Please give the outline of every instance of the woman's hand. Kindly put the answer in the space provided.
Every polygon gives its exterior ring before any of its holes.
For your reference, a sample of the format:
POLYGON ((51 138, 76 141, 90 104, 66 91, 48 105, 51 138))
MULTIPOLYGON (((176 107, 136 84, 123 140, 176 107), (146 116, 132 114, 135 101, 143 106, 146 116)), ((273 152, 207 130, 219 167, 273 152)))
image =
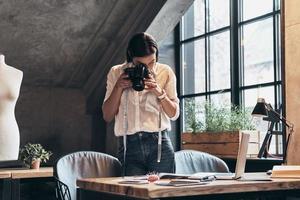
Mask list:
POLYGON ((124 89, 128 88, 132 86, 131 80, 128 79, 128 75, 124 73, 122 74, 121 74, 116 83, 112 91, 110 96, 104 103, 102 107, 103 117, 106 122, 109 122, 113 120, 118 111, 120 104, 121 97, 124 89))
POLYGON ((154 93, 157 97, 159 101, 162 106, 163 110, 170 118, 175 116, 176 112, 176 107, 175 103, 171 100, 169 98, 165 92, 159 85, 154 78, 152 74, 151 75, 150 73, 149 78, 144 79, 145 87, 145 89, 150 91, 154 93))
POLYGON ((123 90, 127 88, 132 87, 132 83, 130 79, 128 79, 128 75, 124 73, 122 74, 121 74, 117 81, 115 86, 119 89, 122 89, 123 90))
POLYGON ((149 78, 145 78, 144 81, 145 85, 145 89, 150 91, 154 93, 156 96, 160 96, 163 92, 163 91, 160 87, 159 85, 154 78, 152 74, 149 74, 149 78))

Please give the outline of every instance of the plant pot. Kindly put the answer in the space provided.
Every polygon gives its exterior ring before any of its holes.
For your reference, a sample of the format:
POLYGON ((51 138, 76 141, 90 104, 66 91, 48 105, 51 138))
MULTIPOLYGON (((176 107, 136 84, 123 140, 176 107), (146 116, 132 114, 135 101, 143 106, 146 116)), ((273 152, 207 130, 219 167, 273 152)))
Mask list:
POLYGON ((40 167, 40 159, 38 159, 33 161, 32 162, 30 168, 33 169, 39 169, 40 167))

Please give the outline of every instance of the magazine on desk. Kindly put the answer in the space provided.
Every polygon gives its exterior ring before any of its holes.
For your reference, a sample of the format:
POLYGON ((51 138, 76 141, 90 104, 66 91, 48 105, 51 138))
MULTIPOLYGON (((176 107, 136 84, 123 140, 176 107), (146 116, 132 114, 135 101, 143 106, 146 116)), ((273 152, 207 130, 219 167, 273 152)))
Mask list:
POLYGON ((160 173, 159 175, 160 179, 186 179, 203 180, 207 180, 205 179, 213 178, 215 174, 216 173, 204 172, 199 172, 201 173, 189 174, 182 174, 166 173, 160 173))
MULTIPOLYGON (((213 175, 216 173, 205 173, 200 172, 202 173, 196 173, 191 175, 189 174, 185 174, 165 173, 158 173, 159 179, 171 179, 168 183, 170 185, 174 185, 173 186, 177 185, 198 184, 201 182, 207 182, 215 180, 215 176, 213 175)), ((119 183, 124 184, 147 184, 148 182, 148 176, 146 175, 141 175, 143 176, 124 177, 122 181, 119 181, 119 183)), ((161 183, 157 185, 165 185, 167 182, 159 182, 161 183)))
POLYGON ((168 181, 164 181, 162 178, 162 181, 158 181, 154 182, 155 185, 164 186, 172 186, 176 187, 185 186, 204 185, 208 184, 210 182, 203 182, 199 180, 182 179, 172 179, 168 181))

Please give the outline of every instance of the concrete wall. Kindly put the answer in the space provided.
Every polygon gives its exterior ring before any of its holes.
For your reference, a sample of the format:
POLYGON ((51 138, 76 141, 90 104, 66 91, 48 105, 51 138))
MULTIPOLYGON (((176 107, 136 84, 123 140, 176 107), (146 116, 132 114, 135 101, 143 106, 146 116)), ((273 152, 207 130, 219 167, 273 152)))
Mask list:
MULTIPOLYGON (((67 153, 80 150, 95 150, 110 153, 116 151, 117 141, 111 128, 106 129, 106 124, 102 118, 101 107, 105 91, 105 77, 111 66, 124 61, 126 48, 128 40, 134 33, 148 30, 160 41, 171 31, 194 0, 174 0, 170 1, 164 0, 107 0, 103 1, 87 0, 70 1, 66 0, 56 1, 47 0, 43 1, 21 1, 0 1, 0 50, 6 57, 7 64, 15 67, 25 72, 20 95, 16 109, 16 115, 20 130, 22 146, 27 142, 40 143, 50 150, 54 152, 53 160, 67 153)), ((172 43, 174 39, 172 35, 161 43, 161 61, 174 66, 172 43)))
POLYGON ((16 116, 20 130, 21 146, 28 142, 35 143, 41 143, 46 149, 50 150, 54 153, 50 163, 60 156, 70 152, 82 150, 91 150, 91 117, 86 114, 85 98, 81 90, 75 89, 54 88, 46 87, 29 87, 23 86, 16 106, 16 116))
POLYGON ((300 11, 299 13, 300 1, 298 0, 285 0, 284 3, 284 14, 285 22, 284 20, 285 35, 284 40, 285 38, 285 77, 286 99, 286 116, 288 120, 294 123, 295 127, 293 136, 292 136, 288 151, 288 164, 300 164, 300 144, 300 120, 299 116, 300 106, 300 46, 300 11))

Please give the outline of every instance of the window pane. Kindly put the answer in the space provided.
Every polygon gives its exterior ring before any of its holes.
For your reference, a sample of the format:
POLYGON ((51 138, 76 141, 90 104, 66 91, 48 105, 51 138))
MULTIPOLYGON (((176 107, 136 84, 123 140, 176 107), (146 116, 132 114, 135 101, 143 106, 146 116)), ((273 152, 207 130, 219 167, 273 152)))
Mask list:
POLYGON ((275 0, 275 10, 280 10, 281 8, 281 0, 275 0))
POLYGON ((183 40, 196 36, 203 34, 205 30, 205 0, 195 0, 194 2, 186 13, 183 17, 182 22, 182 37, 181 39, 183 40))
POLYGON ((183 110, 182 119, 183 119, 182 124, 183 132, 191 131, 200 129, 202 125, 201 126, 202 123, 205 119, 204 105, 206 101, 205 96, 200 96, 202 97, 184 98, 183 101, 183 107, 182 112, 183 110))
POLYGON ((246 20, 263 15, 269 13, 273 11, 273 0, 242 0, 243 10, 243 20, 246 20))
POLYGON ((211 91, 216 90, 222 89, 226 89, 230 88, 230 44, 229 31, 224 32, 210 37, 210 77, 211 91))
MULTIPOLYGON (((273 85, 269 87, 258 88, 245 90, 243 92, 244 99, 244 103, 245 107, 250 109, 252 111, 257 102, 257 98, 264 98, 266 102, 271 104, 274 109, 275 100, 274 89, 273 85)), ((268 121, 262 120, 262 118, 255 118, 257 117, 253 118, 254 124, 256 125, 256 129, 260 131, 260 144, 262 144, 268 129, 268 121)), ((269 151, 271 153, 277 153, 276 151, 276 137, 272 138, 271 145, 269 151)), ((282 140, 278 136, 277 140, 282 140)))
POLYGON ((274 106, 275 100, 274 90, 274 86, 270 86, 268 87, 263 87, 251 89, 248 89, 243 91, 244 101, 244 106, 247 108, 254 108, 257 102, 257 98, 264 98, 267 103, 271 103, 272 106, 274 106))
POLYGON ((189 94, 205 92, 205 50, 204 39, 203 39, 192 42, 191 42, 183 44, 182 47, 183 58, 182 69, 183 78, 181 87, 183 91, 181 92, 184 94, 189 94))
POLYGON ((281 30, 280 26, 281 27, 280 15, 276 15, 276 16, 278 23, 277 29, 276 32, 277 36, 278 34, 276 41, 277 39, 276 44, 276 49, 277 61, 277 65, 279 65, 275 67, 280 70, 277 70, 278 77, 277 75, 277 80, 281 81, 282 80, 281 69, 280 71, 281 67, 281 47, 282 49, 281 44, 281 33, 280 28, 281 30))
POLYGON ((210 0, 208 1, 209 5, 209 29, 210 31, 214 30, 227 26, 229 26, 229 15, 230 17, 229 10, 229 0, 210 0))
POLYGON ((227 93, 220 93, 212 95, 210 97, 212 104, 216 105, 225 106, 230 106, 231 104, 231 93, 229 92, 225 92, 227 93))
POLYGON ((273 46, 273 20, 274 19, 271 18, 255 23, 243 26, 244 35, 243 39, 244 49, 244 85, 249 85, 270 82, 274 81, 274 69, 273 46))

